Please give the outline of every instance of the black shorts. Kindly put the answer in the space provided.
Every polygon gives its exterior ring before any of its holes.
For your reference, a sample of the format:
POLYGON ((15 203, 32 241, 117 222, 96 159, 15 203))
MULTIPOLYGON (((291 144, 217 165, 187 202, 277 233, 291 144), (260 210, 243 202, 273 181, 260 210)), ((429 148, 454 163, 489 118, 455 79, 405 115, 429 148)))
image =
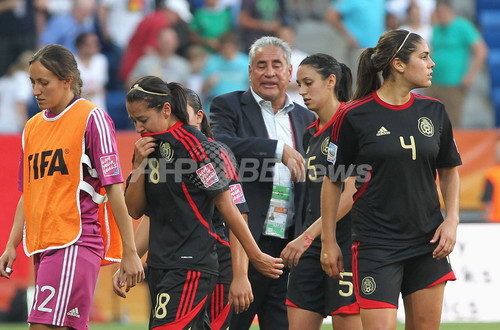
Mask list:
POLYGON ((344 255, 344 267, 343 280, 339 281, 330 277, 323 271, 320 261, 320 252, 307 250, 300 258, 298 265, 291 268, 289 278, 286 305, 318 313, 325 317, 329 315, 346 314, 359 314, 359 307, 356 300, 353 288, 351 265, 351 255, 344 255))
POLYGON ((149 329, 153 329, 167 325, 173 328, 186 329, 190 328, 195 329, 203 329, 207 327, 206 301, 215 288, 217 277, 216 275, 206 273, 198 271, 183 269, 172 269, 168 270, 149 267, 149 274, 148 283, 150 292, 152 308, 150 315, 149 329))
POLYGON ((402 248, 398 248, 375 244, 354 242, 352 249, 353 255, 353 267, 355 291, 358 302, 361 308, 367 309, 382 308, 397 308, 400 292, 403 298, 407 295, 422 289, 451 280, 456 280, 448 257, 437 261, 432 256, 432 251, 438 244, 425 244, 402 248))
POLYGON ((230 323, 232 314, 232 305, 228 305, 228 295, 233 276, 232 269, 232 262, 230 248, 218 242, 216 243, 219 265, 219 275, 217 279, 217 283, 215 289, 207 300, 207 310, 208 316, 212 329, 227 329, 230 323))
POLYGON ((232 313, 232 305, 228 305, 228 297, 230 285, 231 284, 217 283, 215 289, 209 297, 207 301, 207 312, 211 327, 211 329, 228 329, 230 324, 232 313))

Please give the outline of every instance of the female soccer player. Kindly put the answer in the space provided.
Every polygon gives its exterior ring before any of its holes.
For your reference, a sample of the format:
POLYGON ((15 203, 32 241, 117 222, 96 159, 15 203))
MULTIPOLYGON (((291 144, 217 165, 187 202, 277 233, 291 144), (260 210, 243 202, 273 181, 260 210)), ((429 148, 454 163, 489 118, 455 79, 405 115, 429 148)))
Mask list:
POLYGON ((125 195, 129 212, 132 217, 138 218, 145 214, 150 217, 148 267, 150 275, 148 279, 153 308, 150 319, 150 329, 165 325, 183 328, 202 328, 205 314, 204 304, 208 296, 214 291, 218 269, 215 248, 215 235, 211 230, 211 221, 215 204, 244 247, 251 261, 264 274, 275 278, 282 274, 282 260, 262 253, 253 239, 247 226, 233 202, 227 186, 231 174, 225 172, 225 168, 231 169, 232 164, 229 157, 222 155, 221 147, 209 141, 201 132, 190 126, 186 105, 186 96, 182 87, 175 83, 167 84, 157 77, 148 76, 138 80, 127 94, 127 109, 136 129, 143 136, 135 143, 135 157, 129 185, 125 195))
MULTIPOLYGON (((352 165, 369 167, 369 172, 355 194, 352 212, 354 285, 364 329, 396 329, 396 316, 399 292, 403 296, 406 318, 406 327, 412 329, 439 329, 445 283, 455 279, 448 257, 456 243, 456 232, 459 219, 459 179, 457 167, 462 163, 453 138, 452 128, 444 107, 440 101, 411 93, 411 89, 431 86, 433 63, 430 57, 429 47, 419 35, 403 30, 393 30, 382 34, 375 48, 366 48, 360 56, 355 100, 341 110, 333 129, 333 143, 330 147, 334 171, 352 165), (444 220, 441 212, 436 183, 436 174, 438 174, 446 211, 444 220), (379 77, 380 72, 383 78, 383 84, 379 77)), ((321 260, 323 268, 329 275, 338 278, 342 269, 342 255, 335 238, 335 220, 341 184, 340 178, 331 177, 324 181, 322 193, 323 243, 321 260)))
MULTIPOLYGON (((220 239, 216 239, 216 245, 219 268, 219 273, 215 290, 207 300, 207 308, 211 329, 226 329, 230 323, 232 313, 231 306, 238 313, 247 309, 253 300, 251 286, 248 280, 245 264, 248 264, 248 259, 239 242, 231 232, 231 246, 227 246, 229 242, 224 230, 225 226, 223 218, 216 208, 213 218, 213 225, 216 233, 220 239)), ((187 99, 187 108, 190 125, 201 131, 208 139, 214 139, 207 117, 203 111, 199 97, 193 90, 185 88, 187 99)), ((149 216, 144 216, 135 233, 136 246, 139 256, 143 256, 148 249, 149 233, 149 216)), ((234 202, 245 219, 249 211, 242 191, 237 180, 232 180, 229 187, 234 202)), ((113 288, 116 294, 125 298, 126 294, 121 288, 124 284, 118 285, 118 270, 113 277, 113 288)))
POLYGON ((108 115, 94 104, 79 97, 82 85, 75 58, 69 50, 59 45, 48 45, 39 50, 30 61, 29 72, 34 94, 41 111, 27 122, 23 135, 23 153, 20 166, 19 187, 22 192, 17 208, 12 229, 5 251, 0 259, 0 275, 9 278, 16 255, 16 248, 22 240, 26 254, 34 257, 35 283, 35 298, 28 320, 31 329, 48 329, 61 328, 88 329, 89 314, 100 265, 104 255, 104 243, 98 220, 98 205, 93 201, 103 197, 95 193, 104 186, 122 237, 123 249, 120 278, 124 281, 125 275, 128 287, 133 286, 144 279, 144 271, 135 247, 131 220, 128 215, 123 196, 122 179, 112 120, 108 115))
MULTIPOLYGON (((324 316, 333 315, 333 329, 361 329, 359 310, 353 290, 351 264, 346 262, 342 281, 331 278, 322 270, 320 261, 321 241, 315 239, 321 231, 320 206, 321 188, 327 165, 327 153, 336 112, 351 96, 352 75, 349 68, 329 55, 323 54, 315 54, 305 58, 298 67, 297 80, 299 91, 307 107, 318 115, 318 119, 306 130, 304 137, 304 147, 308 172, 306 176, 308 204, 304 233, 286 246, 281 255, 286 265, 291 266, 287 295, 287 311, 290 329, 320 329, 324 316)), ((341 203, 337 225, 337 238, 344 254, 349 256, 352 243, 351 234, 351 220, 348 212, 352 205, 352 196, 354 192, 354 177, 347 182, 341 203)))

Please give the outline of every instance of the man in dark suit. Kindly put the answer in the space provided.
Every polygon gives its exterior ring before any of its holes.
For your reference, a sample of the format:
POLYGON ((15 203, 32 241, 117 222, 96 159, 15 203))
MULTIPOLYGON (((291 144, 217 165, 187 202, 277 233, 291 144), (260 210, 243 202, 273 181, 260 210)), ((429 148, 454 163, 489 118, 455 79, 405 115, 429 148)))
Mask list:
MULTIPOLYGON (((305 195, 305 165, 302 141, 305 130, 315 119, 312 112, 292 102, 286 94, 286 89, 291 79, 292 69, 290 62, 291 50, 288 44, 276 37, 262 37, 254 42, 249 53, 249 66, 250 90, 222 94, 212 100, 210 113, 212 126, 216 139, 224 143, 232 150, 240 165, 240 178, 250 211, 248 220, 250 229, 261 250, 277 258, 285 245, 302 231, 303 208, 305 195)), ((285 305, 288 274, 288 269, 277 279, 268 278, 257 272, 253 266, 247 263, 232 268, 245 271, 248 266, 248 279, 252 287, 254 300, 247 311, 233 315, 230 329, 248 329, 255 315, 258 315, 260 328, 276 330, 289 329, 285 305)), ((249 282, 236 273, 233 277, 233 284, 244 285, 249 282)))

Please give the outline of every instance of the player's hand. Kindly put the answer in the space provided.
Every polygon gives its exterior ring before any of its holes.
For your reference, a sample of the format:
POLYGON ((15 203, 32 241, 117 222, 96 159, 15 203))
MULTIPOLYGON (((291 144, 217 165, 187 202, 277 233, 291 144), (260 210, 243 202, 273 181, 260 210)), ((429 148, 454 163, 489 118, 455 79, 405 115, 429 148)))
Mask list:
POLYGON ((451 219, 447 217, 445 219, 437 229, 430 243, 435 243, 439 241, 438 246, 434 249, 433 254, 433 258, 438 259, 438 260, 444 258, 450 254, 453 250, 456 242, 456 234, 457 228, 459 221, 456 219, 451 219))
POLYGON ((288 243, 279 256, 283 259, 284 265, 290 268, 298 265, 299 260, 302 254, 306 251, 309 246, 311 242, 305 238, 304 232, 292 241, 288 243))
POLYGON ((320 256, 322 268, 327 274, 329 276, 338 280, 342 280, 341 272, 344 272, 343 265, 343 257, 340 248, 336 242, 332 242, 329 244, 325 244, 323 241, 321 254, 320 256))
POLYGON ((290 171, 292 177, 292 181, 301 182, 305 181, 305 174, 306 176, 305 167, 305 161, 301 154, 298 151, 286 144, 285 145, 282 157, 282 163, 287 166, 290 171))
POLYGON ((112 278, 112 280, 113 292, 117 295, 123 298, 126 298, 126 294, 123 290, 122 288, 125 286, 126 281, 120 281, 120 269, 118 269, 114 274, 112 278))
POLYGON ((255 268, 262 274, 268 277, 276 279, 283 273, 284 264, 281 258, 275 258, 267 254, 261 252, 256 258, 250 260, 255 268))
POLYGON ((120 267, 119 281, 126 284, 126 288, 125 292, 127 292, 133 287, 144 280, 145 277, 144 270, 142 263, 136 252, 130 252, 126 253, 124 250, 120 267))
POLYGON ((146 164, 146 160, 150 154, 154 151, 157 145, 157 142, 155 138, 148 136, 141 138, 135 142, 134 151, 134 168, 140 168, 140 167, 144 168, 146 164))
POLYGON ((238 314, 247 310, 254 299, 251 286, 247 276, 243 276, 239 277, 233 277, 233 280, 230 286, 228 297, 228 303, 233 305, 234 311, 237 315, 238 314))
POLYGON ((13 268, 13 264, 17 257, 17 253, 15 248, 11 248, 7 247, 4 252, 0 258, 0 276, 9 279, 13 271, 12 266, 13 268))

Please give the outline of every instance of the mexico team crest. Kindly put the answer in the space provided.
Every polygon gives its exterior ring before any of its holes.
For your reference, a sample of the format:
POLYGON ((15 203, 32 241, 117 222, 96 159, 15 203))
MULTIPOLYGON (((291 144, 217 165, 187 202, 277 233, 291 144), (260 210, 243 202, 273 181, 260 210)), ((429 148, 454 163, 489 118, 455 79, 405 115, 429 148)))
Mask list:
POLYGON ((160 147, 159 145, 159 150, 162 157, 169 162, 172 161, 174 153, 173 149, 171 147, 170 143, 166 142, 161 142, 160 147))
POLYGON ((362 281, 361 288, 362 292, 366 295, 369 295, 376 291, 376 283, 373 277, 369 276, 365 277, 364 277, 362 281))
POLYGON ((425 117, 422 117, 418 119, 418 127, 419 131, 425 136, 428 137, 432 137, 434 134, 434 127, 431 120, 429 118, 425 117))
POLYGON ((321 150, 322 154, 327 155, 328 155, 329 145, 329 141, 330 143, 329 137, 326 137, 322 143, 321 146, 321 150))

